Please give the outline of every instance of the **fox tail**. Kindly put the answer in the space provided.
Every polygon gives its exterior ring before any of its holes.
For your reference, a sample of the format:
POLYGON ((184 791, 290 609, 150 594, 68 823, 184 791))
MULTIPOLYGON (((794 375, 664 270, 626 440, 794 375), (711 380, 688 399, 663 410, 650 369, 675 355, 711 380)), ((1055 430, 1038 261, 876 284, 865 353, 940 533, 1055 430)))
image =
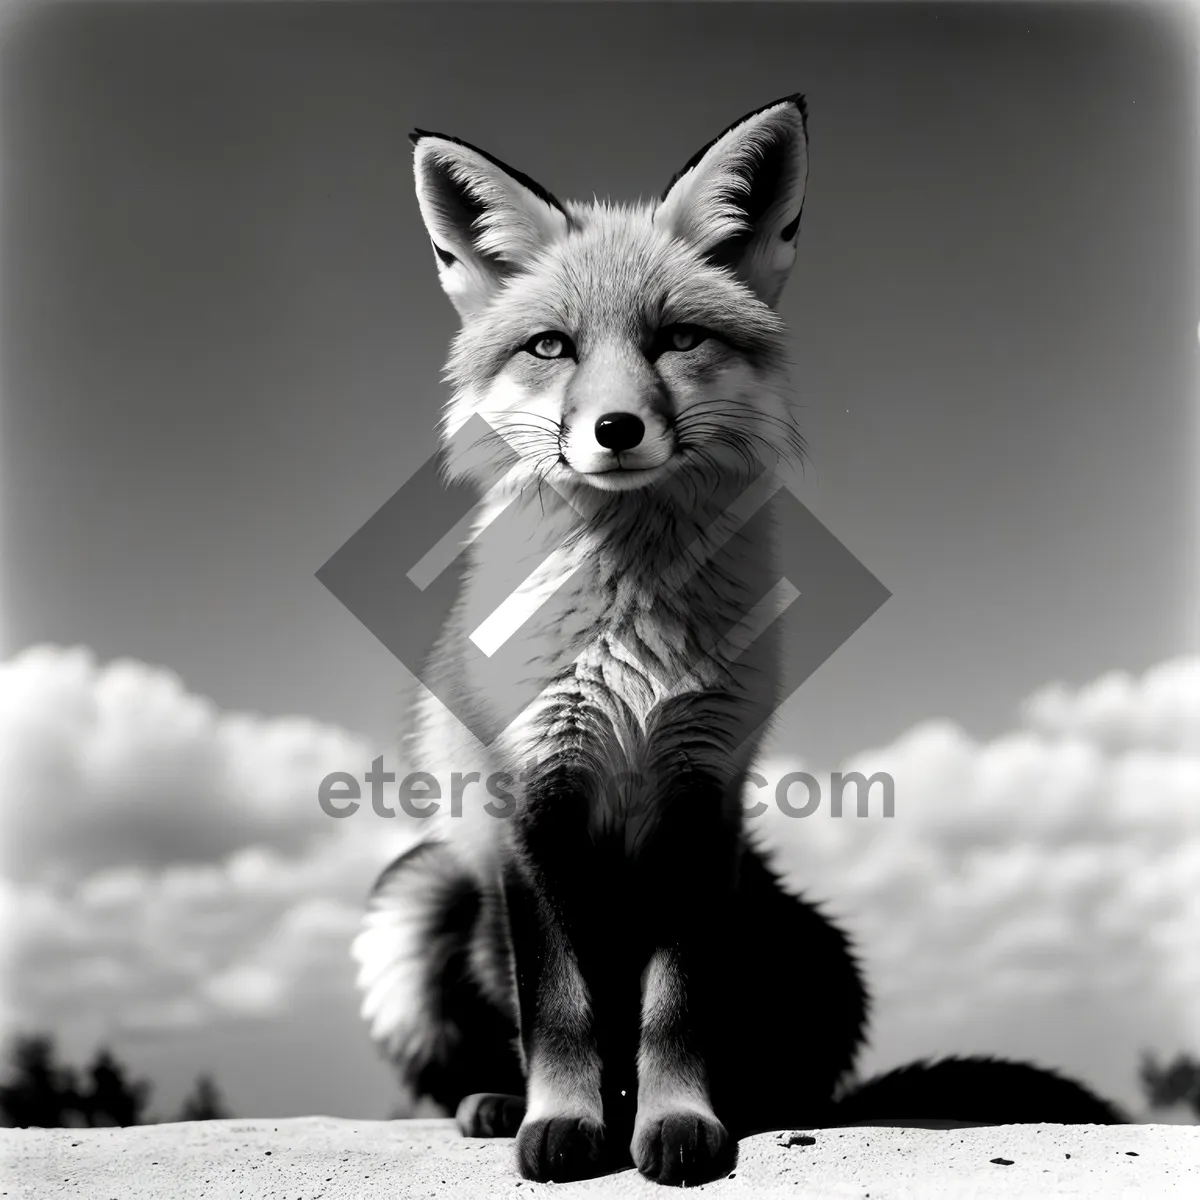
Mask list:
POLYGON ((835 1100, 832 1111, 833 1123, 944 1121, 986 1124, 1125 1124, 1129 1119, 1116 1107, 1082 1085, 1051 1070, 1025 1063, 989 1057, 967 1057, 915 1062, 849 1087, 835 1100))
POLYGON ((416 1096, 427 1096, 451 1112, 466 1093, 492 1091, 524 1092, 524 1082, 515 1045, 515 1022, 505 1009, 507 963, 497 960, 491 949, 503 941, 498 935, 486 936, 500 917, 493 898, 483 894, 442 842, 427 839, 410 847, 383 872, 372 889, 363 928, 354 941, 351 952, 358 965, 357 985, 362 994, 362 1015, 369 1024, 372 1039, 396 1069, 401 1081, 416 1096))

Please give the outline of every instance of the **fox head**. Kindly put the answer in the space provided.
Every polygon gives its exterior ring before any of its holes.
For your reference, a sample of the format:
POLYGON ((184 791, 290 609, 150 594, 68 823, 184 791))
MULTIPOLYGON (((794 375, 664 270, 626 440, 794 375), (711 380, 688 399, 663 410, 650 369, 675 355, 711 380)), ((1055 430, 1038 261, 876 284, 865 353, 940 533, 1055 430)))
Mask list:
MULTIPOLYGON (((773 460, 798 458, 804 447, 787 402, 783 326, 775 307, 794 261, 807 174, 806 110, 799 95, 773 102, 742 117, 687 161, 655 204, 562 203, 543 187, 485 152, 455 138, 420 130, 413 133, 417 197, 443 287, 462 318, 446 371, 453 392, 441 426, 447 444, 476 413, 517 460, 504 478, 522 488, 533 480, 571 491, 635 492, 678 474, 728 476, 773 460)), ((485 477, 489 457, 474 443, 449 461, 451 475, 485 477)))

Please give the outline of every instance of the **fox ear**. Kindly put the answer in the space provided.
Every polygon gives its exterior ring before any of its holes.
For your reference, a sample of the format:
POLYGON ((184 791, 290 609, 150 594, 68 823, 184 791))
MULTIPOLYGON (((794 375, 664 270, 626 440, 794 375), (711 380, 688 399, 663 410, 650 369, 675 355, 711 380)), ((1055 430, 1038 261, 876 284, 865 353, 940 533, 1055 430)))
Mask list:
POLYGON ((538 251, 567 232, 571 222, 561 204, 539 184, 477 148, 445 135, 418 130, 409 135, 415 146, 414 167, 418 204, 434 249, 442 287, 464 319, 487 302, 507 276, 522 268, 538 251))
POLYGON ((670 182, 655 213, 654 221, 700 249, 712 262, 731 268, 767 305, 776 304, 794 262, 808 168, 805 100, 796 95, 773 102, 744 116, 697 153, 670 182))

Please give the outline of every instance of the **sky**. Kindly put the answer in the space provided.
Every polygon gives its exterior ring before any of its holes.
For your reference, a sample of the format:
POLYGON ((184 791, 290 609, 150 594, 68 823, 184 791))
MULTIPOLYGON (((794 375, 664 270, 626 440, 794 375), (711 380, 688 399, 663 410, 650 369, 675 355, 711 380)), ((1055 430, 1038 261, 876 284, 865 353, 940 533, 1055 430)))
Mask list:
POLYGON ((440 129, 485 147, 564 197, 655 195, 692 152, 745 110, 799 89, 808 96, 811 163, 797 265, 780 309, 792 329, 798 411, 812 451, 799 496, 893 595, 784 707, 774 758, 826 769, 865 753, 894 758, 899 798, 963 813, 969 832, 923 859, 916 820, 885 855, 881 835, 842 836, 819 871, 790 825, 780 832, 786 852, 861 922, 893 1000, 880 1054, 901 1060, 936 1032, 919 1015, 945 983, 934 961, 969 924, 954 921, 905 977, 899 915, 921 919, 932 901, 910 876, 960 880, 1000 959, 978 963, 980 986, 1009 970, 997 921, 1015 922, 1011 996, 974 1018, 962 963, 952 963, 952 1036, 1055 1051, 1127 1095, 1135 1040, 1154 1031, 1200 1040, 1173 1008, 1174 968, 1138 958, 1127 998, 1074 1020, 1101 967, 1075 963, 1042 1022, 1025 953, 1050 957, 1082 930, 1119 949, 1088 897, 1120 866, 1167 889, 1150 913, 1169 944, 1190 875, 1195 761, 1188 655, 1200 650, 1196 513, 1197 223, 1193 25, 1154 6, 780 5, 52 5, 8 29, 0 48, 0 568, 7 778, 6 902, 21 918, 36 1004, 82 1045, 109 1021, 168 1090, 210 1060, 243 1112, 381 1115, 391 1091, 356 1026, 349 986, 330 970, 386 839, 353 824, 331 832, 313 804, 314 776, 395 744, 409 676, 313 575, 433 452, 445 346, 455 327, 412 196, 409 127, 440 129), (1076 742, 1097 774, 1045 803, 1062 817, 1030 832, 1024 803, 975 812, 993 792, 945 792, 930 761, 990 764, 1033 743, 1065 772, 1076 742), (1124 743, 1036 724, 1029 697, 1058 694, 1065 711, 1106 688, 1153 696, 1124 743), (986 857, 1006 850, 1013 895, 1055 872, 1068 835, 1098 850, 1069 920, 1060 895, 1019 921, 986 857), (1092 830, 1084 797, 1121 810, 1107 766, 1169 812, 1126 862, 1103 812, 1092 830), (113 987, 114 1004, 75 1011, 92 920, 110 922, 89 970, 113 987), (266 1077, 245 1067, 247 1044, 316 1054, 266 1077), (163 946, 203 945, 173 964, 163 946))

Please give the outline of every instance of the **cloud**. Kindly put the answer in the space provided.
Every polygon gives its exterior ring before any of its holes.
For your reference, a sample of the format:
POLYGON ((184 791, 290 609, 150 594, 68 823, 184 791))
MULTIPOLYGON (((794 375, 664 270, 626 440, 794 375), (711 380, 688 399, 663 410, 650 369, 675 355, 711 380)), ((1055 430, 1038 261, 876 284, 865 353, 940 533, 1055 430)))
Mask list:
POLYGON ((403 818, 384 823, 365 807, 348 820, 333 820, 317 805, 318 782, 333 770, 363 776, 375 752, 362 738, 305 718, 222 713, 167 671, 129 660, 99 666, 87 650, 40 646, 0 666, 0 791, 5 852, 0 889, 0 925, 8 984, 4 1023, 93 1029, 94 1036, 203 1028, 215 1021, 275 1016, 351 984, 352 971, 347 948, 373 876, 414 834, 403 818))
POLYGON ((1200 751, 1200 687, 1197 683, 1197 667, 1195 658, 1180 658, 1160 665, 1139 678, 1125 672, 1111 672, 1075 692, 1060 684, 1045 688, 1025 702, 1023 713, 1026 725, 1043 735, 1081 738, 1112 750, 1134 747, 1196 753, 1200 751))
POLYGON ((158 866, 181 861, 211 861, 258 841, 290 851, 300 850, 312 836, 325 834, 330 821, 316 803, 318 781, 333 770, 362 771, 372 756, 364 739, 300 716, 266 719, 251 715, 220 713, 210 700, 190 694, 174 673, 127 659, 99 667, 88 650, 37 646, 0 665, 0 776, 6 876, 29 879, 33 873, 78 876, 112 865, 158 866))
POLYGON ((339 834, 302 855, 286 856, 267 849, 246 849, 219 863, 204 866, 186 865, 158 869, 110 868, 70 886, 0 883, 0 914, 8 959, 10 1015, 58 1028, 84 1021, 100 1035, 200 1026, 228 1018, 276 1016, 350 985, 353 976, 347 948, 360 919, 362 897, 385 856, 365 838, 339 834))
MULTIPOLYGON (((978 742, 949 721, 924 722, 885 747, 857 755, 841 771, 888 772, 894 780, 894 817, 883 817, 878 786, 869 816, 857 818, 850 789, 843 819, 830 818, 827 798, 812 817, 792 820, 773 809, 755 824, 793 885, 828 903, 856 937, 876 998, 874 1068, 918 1054, 983 1051, 1031 1055, 1071 1069, 1130 1100, 1135 1098, 1134 1071, 1141 1048, 1200 1048, 1200 658, 1171 660, 1139 677, 1115 672, 1074 691, 1059 684, 1039 691, 1022 706, 1020 727, 992 741, 978 742)), ((832 776, 813 770, 828 798, 832 776)), ((772 763, 772 779, 797 765, 772 763)))

